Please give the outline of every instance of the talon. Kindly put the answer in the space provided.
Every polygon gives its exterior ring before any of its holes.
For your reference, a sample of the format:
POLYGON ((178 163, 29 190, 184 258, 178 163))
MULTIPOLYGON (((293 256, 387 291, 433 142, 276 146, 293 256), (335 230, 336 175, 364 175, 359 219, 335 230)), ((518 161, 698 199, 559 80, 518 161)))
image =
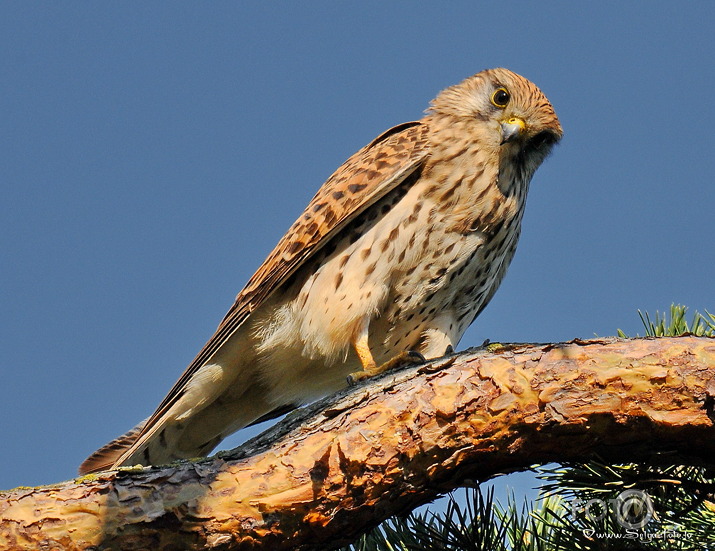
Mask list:
POLYGON ((410 350, 404 355, 404 359, 412 363, 418 364, 427 362, 425 358, 419 351, 410 350))
POLYGON ((352 385, 366 378, 374 376, 396 367, 408 364, 421 364, 426 363, 426 359, 420 352, 413 350, 403 351, 378 366, 376 363, 370 350, 368 339, 368 331, 369 319, 365 319, 353 343, 356 352, 362 366, 362 371, 355 372, 348 375, 347 380, 348 385, 352 385))
POLYGON ((385 372, 397 367, 412 364, 416 365, 426 363, 425 357, 419 352, 412 350, 408 351, 404 351, 380 365, 366 368, 362 371, 355 372, 348 375, 347 380, 349 385, 351 386, 362 380, 385 372))
POLYGON ((425 357, 420 352, 413 350, 404 351, 375 368, 375 374, 384 372, 397 367, 409 364, 421 364, 426 362, 425 357))
POLYGON ((365 379, 366 379, 375 374, 370 372, 364 371, 359 371, 351 373, 346 377, 348 386, 354 386, 365 379))

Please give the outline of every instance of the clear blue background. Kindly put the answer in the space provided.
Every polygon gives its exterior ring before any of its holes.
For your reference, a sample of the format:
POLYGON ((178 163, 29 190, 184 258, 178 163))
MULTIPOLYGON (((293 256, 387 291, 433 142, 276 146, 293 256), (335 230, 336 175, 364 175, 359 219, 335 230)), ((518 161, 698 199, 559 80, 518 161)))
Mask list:
POLYGON ((236 294, 325 179, 353 152, 394 123, 417 119, 439 90, 487 67, 506 66, 535 81, 553 102, 566 132, 561 146, 537 173, 532 186, 519 251, 501 290, 463 339, 461 349, 484 341, 554 341, 642 331, 636 309, 663 310, 674 301, 714 312, 715 253, 712 242, 715 159, 714 3, 706 2, 497 2, 152 3, 4 2, 0 7, 0 170, 1 202, 0 489, 70 479, 86 455, 148 415, 213 331, 236 294))

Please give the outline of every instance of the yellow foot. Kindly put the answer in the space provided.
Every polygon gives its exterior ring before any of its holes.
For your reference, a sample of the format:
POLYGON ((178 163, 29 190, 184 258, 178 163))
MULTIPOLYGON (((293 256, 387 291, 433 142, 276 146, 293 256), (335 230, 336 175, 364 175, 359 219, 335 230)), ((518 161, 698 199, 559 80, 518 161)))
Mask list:
POLYGON ((349 385, 353 385, 362 380, 379 374, 399 366, 403 366, 409 364, 419 364, 427 362, 425 358, 421 353, 415 351, 404 351, 378 366, 367 366, 361 371, 355 372, 348 375, 347 380, 349 385))

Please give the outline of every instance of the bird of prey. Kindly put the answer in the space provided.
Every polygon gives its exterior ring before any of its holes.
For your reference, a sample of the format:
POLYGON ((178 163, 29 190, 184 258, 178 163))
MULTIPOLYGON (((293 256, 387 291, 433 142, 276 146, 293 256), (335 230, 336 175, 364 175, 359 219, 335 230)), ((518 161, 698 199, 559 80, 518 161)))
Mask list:
POLYGON ((216 331, 171 389, 151 417, 91 455, 80 467, 81 474, 135 464, 162 464, 178 459, 207 455, 222 439, 239 429, 276 416, 346 386, 348 379, 357 380, 402 363, 438 357, 455 348, 467 327, 489 302, 504 276, 516 249, 529 184, 533 174, 562 136, 562 127, 549 101, 533 83, 507 69, 487 69, 439 93, 421 120, 395 125, 350 157, 325 183, 238 296, 216 331))

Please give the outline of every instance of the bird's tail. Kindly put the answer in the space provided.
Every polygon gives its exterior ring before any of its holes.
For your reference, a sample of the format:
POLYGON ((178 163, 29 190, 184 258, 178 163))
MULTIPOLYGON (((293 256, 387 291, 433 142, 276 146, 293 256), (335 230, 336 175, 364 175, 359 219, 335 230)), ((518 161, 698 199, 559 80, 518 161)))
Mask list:
POLYGON ((134 445, 138 438, 148 419, 145 419, 129 431, 113 440, 90 455, 79 467, 79 474, 83 475, 110 469, 125 452, 134 445))

